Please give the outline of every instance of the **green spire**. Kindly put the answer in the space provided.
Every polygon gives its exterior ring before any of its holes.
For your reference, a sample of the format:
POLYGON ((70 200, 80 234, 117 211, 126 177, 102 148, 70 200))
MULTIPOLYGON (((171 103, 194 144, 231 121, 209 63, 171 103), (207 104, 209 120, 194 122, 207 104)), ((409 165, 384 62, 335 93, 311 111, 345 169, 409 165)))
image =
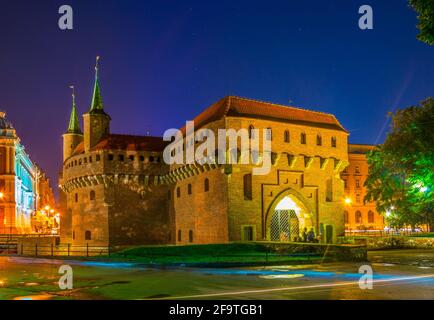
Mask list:
POLYGON ((73 86, 69 87, 73 90, 72 95, 72 109, 68 128, 67 133, 82 134, 82 133, 79 122, 76 105, 75 101, 75 97, 74 88, 73 86))
POLYGON ((96 59, 95 74, 95 82, 94 86, 93 95, 91 106, 89 112, 90 113, 104 113, 103 107, 103 103, 100 90, 98 75, 98 65, 99 57, 98 55, 96 59))

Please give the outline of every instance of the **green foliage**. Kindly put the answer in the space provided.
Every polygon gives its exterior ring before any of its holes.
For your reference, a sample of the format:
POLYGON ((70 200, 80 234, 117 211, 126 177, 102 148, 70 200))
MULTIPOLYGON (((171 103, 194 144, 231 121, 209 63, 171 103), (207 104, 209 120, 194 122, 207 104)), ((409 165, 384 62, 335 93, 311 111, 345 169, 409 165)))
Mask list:
POLYGON ((428 223, 432 225, 434 213, 433 187, 434 181, 434 99, 430 98, 422 102, 420 106, 413 106, 396 112, 392 117, 392 129, 383 145, 379 146, 368 154, 369 175, 365 183, 367 190, 365 202, 375 201, 379 212, 384 213, 390 211, 389 221, 393 227, 400 227, 404 225, 410 225, 415 226, 421 224, 428 223))
POLYGON ((418 36, 418 39, 430 45, 434 44, 434 0, 410 0, 410 5, 418 14, 418 18, 419 22, 418 24, 418 28, 420 32, 418 36))

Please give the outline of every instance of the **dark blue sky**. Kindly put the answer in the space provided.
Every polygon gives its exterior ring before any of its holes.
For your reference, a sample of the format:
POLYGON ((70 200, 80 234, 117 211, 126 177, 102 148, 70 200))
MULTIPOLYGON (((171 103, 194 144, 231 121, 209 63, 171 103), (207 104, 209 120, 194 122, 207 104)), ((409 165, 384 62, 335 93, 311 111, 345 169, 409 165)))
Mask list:
POLYGON ((112 132, 119 133, 161 135, 164 129, 181 126, 213 102, 227 95, 236 95, 286 104, 333 113, 350 132, 350 143, 382 143, 387 127, 386 112, 418 103, 423 98, 434 95, 434 48, 416 40, 416 14, 409 8, 406 0, 360 1, 339 0, 303 1, 203 0, 141 1, 12 1, 0 0, 0 108, 6 110, 33 160, 46 169, 55 182, 61 163, 61 135, 66 129, 71 104, 69 85, 76 85, 79 113, 87 111, 91 98, 95 55, 101 55, 101 88, 106 111, 112 116, 112 132), (62 31, 57 27, 58 7, 63 4, 71 4, 74 10, 74 31, 62 31), (374 8, 374 31, 361 31, 358 27, 358 7, 368 3, 374 8))

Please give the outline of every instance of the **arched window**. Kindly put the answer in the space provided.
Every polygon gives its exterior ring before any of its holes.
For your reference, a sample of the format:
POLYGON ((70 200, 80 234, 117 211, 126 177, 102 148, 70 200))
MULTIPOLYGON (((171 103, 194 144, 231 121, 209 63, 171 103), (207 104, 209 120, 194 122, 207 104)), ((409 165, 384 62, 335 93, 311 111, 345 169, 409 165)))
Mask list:
POLYGON ((204 191, 207 192, 209 191, 209 180, 207 177, 204 182, 204 191))
POLYGON ((289 143, 290 141, 290 134, 289 130, 285 130, 284 135, 284 141, 285 143, 289 143))
POLYGON ((321 135, 317 135, 317 139, 316 140, 317 146, 321 146, 322 144, 322 139, 321 135))
POLYGON ((93 190, 91 191, 90 192, 90 199, 91 201, 95 200, 96 194, 94 190, 93 190))
POLYGON ((180 230, 178 230, 178 240, 179 242, 182 241, 182 231, 180 230))
POLYGON ((191 229, 189 232, 189 242, 192 243, 193 241, 193 232, 191 229))
POLYGON ((374 212, 370 211, 368 213, 368 223, 374 223, 375 221, 374 212))
POLYGON ((180 187, 177 187, 176 193, 177 191, 177 197, 179 198, 181 195, 180 187))
POLYGON ((244 175, 244 199, 247 200, 252 200, 252 174, 248 174, 244 175))
POLYGON ((249 139, 254 139, 255 137, 254 127, 255 126, 251 125, 249 127, 249 139))
POLYGON ((267 128, 266 135, 266 139, 267 141, 271 141, 272 139, 272 130, 271 128, 267 128))
POLYGON ((344 211, 344 223, 347 224, 349 223, 349 219, 348 212, 346 211, 344 211))
POLYGON ((361 224, 362 222, 362 215, 360 211, 356 211, 355 216, 355 220, 357 224, 361 224))
POLYGON ((86 232, 85 230, 85 240, 91 240, 91 231, 87 230, 86 232))
POLYGON ((337 142, 336 137, 332 137, 331 140, 331 147, 336 147, 337 146, 337 142))
POLYGON ((301 133, 300 139, 300 143, 302 144, 306 144, 306 135, 305 133, 301 133))
POLYGON ((191 195, 192 193, 192 185, 190 184, 188 184, 188 194, 191 195))

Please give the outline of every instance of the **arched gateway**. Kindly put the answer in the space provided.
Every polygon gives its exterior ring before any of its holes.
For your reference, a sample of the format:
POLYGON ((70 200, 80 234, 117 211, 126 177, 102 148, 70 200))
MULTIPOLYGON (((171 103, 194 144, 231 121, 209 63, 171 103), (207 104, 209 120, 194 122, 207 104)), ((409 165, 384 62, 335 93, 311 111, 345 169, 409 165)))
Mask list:
POLYGON ((299 194, 288 189, 287 191, 283 192, 274 200, 267 213, 266 223, 267 231, 267 240, 284 242, 295 241, 300 237, 304 229, 307 228, 307 231, 314 227, 313 218, 313 213, 304 202, 299 194))

